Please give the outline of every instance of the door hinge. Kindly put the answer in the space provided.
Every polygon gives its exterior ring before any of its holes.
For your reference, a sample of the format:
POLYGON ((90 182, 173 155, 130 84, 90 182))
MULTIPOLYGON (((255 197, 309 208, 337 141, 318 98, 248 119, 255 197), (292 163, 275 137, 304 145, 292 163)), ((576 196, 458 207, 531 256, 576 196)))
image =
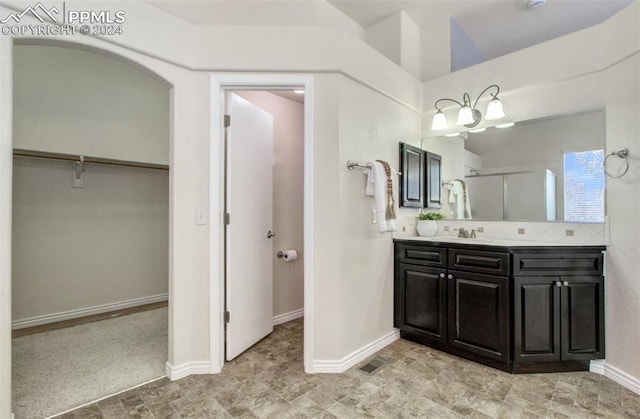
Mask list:
POLYGON ((230 127, 231 123, 231 116, 229 115, 224 115, 224 126, 225 128, 230 127))
POLYGON ((224 216, 224 223, 225 225, 229 225, 230 223, 230 215, 229 213, 225 213, 224 216))
POLYGON ((230 321, 230 313, 229 311, 225 311, 224 314, 224 319, 225 323, 229 323, 230 321))

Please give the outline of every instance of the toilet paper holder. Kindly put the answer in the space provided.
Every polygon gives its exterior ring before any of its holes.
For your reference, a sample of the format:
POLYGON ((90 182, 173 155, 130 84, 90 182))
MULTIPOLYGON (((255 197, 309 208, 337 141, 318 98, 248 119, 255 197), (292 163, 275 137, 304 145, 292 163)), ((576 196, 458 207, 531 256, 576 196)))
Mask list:
POLYGON ((284 256, 284 252, 282 251, 278 251, 277 256, 278 259, 282 259, 284 256))

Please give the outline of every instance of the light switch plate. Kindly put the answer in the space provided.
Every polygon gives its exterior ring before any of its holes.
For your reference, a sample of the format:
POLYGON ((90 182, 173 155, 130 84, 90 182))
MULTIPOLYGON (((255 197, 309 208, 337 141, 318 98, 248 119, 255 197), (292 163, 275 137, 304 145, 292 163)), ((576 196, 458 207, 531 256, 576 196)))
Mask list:
POLYGON ((207 213, 205 209, 203 208, 199 208, 197 209, 196 218, 196 224, 199 225, 206 225, 208 220, 207 213))

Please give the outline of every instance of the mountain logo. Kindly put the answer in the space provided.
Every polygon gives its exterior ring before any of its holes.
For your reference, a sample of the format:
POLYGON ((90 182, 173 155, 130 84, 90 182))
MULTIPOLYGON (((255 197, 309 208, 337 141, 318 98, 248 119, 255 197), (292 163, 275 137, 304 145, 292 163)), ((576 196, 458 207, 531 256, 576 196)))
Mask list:
POLYGON ((12 20, 16 23, 19 23, 22 18, 26 15, 31 15, 37 19, 42 23, 44 23, 47 17, 54 23, 58 23, 58 19, 53 14, 59 14, 59 10, 55 7, 48 9, 39 2, 39 3, 34 6, 30 6, 26 8, 20 13, 13 13, 9 14, 6 18, 0 21, 0 23, 5 24, 12 20))

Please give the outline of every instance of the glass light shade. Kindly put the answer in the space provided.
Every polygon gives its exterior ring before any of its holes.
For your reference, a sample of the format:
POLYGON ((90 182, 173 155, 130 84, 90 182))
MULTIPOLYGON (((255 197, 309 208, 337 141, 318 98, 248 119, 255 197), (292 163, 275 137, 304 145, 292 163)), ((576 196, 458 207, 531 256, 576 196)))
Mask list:
POLYGON ((438 130, 443 130, 448 128, 446 117, 442 112, 443 111, 438 110, 438 112, 434 115, 432 123, 431 130, 435 131, 438 130))
POLYGON ((501 101, 495 96, 488 104, 485 119, 488 120, 496 120, 505 117, 505 115, 501 101))
POLYGON ((462 125, 473 124, 474 120, 470 106, 465 106, 460 109, 460 110, 458 114, 458 118, 456 124, 458 125, 462 125))

